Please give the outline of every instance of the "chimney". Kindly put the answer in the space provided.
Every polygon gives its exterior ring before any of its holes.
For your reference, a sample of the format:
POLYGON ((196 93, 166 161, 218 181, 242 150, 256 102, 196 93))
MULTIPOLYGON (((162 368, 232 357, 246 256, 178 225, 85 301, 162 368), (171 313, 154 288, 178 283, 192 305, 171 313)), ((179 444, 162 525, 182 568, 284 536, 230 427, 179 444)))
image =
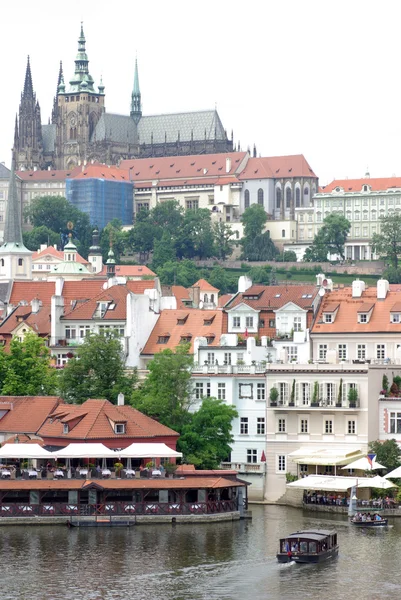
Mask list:
POLYGON ((389 289, 389 283, 387 280, 383 279, 379 279, 377 282, 377 299, 385 299, 387 295, 387 293, 389 289))
POLYGON ((32 313, 35 314, 39 312, 40 305, 40 302, 38 298, 35 298, 31 300, 30 305, 31 303, 32 313))
POLYGON ((226 173, 230 173, 231 169, 231 159, 232 158, 228 157, 226 159, 226 173))
POLYGON ((55 295, 58 296, 62 296, 63 285, 64 281, 63 278, 59 277, 57 277, 55 283, 55 295))
POLYGON ((200 298, 200 287, 198 286, 191 286, 188 291, 189 291, 189 296, 192 301, 193 308, 199 308, 200 298))
POLYGON ((124 405, 124 401, 125 399, 124 394, 120 392, 118 395, 117 400, 117 404, 118 406, 122 406, 124 405))
POLYGON ((252 286, 253 282, 252 283, 252 279, 245 275, 246 276, 240 276, 238 280, 238 293, 243 293, 252 286))
POLYGON ((365 289, 365 282, 361 280, 358 279, 352 282, 352 297, 355 298, 359 298, 363 295, 362 294, 365 289))
POLYGON ((47 247, 47 244, 42 244, 41 243, 39 252, 41 252, 47 249, 48 245, 47 247))

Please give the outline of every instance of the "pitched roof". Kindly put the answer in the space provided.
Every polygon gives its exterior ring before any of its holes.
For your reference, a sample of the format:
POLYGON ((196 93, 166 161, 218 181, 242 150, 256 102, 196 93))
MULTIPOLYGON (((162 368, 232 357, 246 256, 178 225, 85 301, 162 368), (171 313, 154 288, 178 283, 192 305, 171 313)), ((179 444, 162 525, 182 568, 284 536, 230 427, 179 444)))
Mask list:
POLYGON ((219 289, 218 289, 213 286, 207 281, 204 279, 200 279, 190 287, 198 287, 201 289, 199 290, 204 290, 214 292, 219 292, 219 289))
MULTIPOLYGON (((51 304, 51 298, 55 293, 55 281, 30 281, 22 282, 14 281, 13 283, 9 301, 11 305, 16 305, 22 301, 29 302, 36 298, 42 301, 43 306, 51 304)), ((67 310, 68 305, 77 300, 87 300, 93 297, 102 291, 105 280, 90 279, 84 281, 64 281, 62 293, 65 301, 65 306, 67 310)))
MULTIPOLYGON (((152 276, 156 277, 156 274, 145 265, 125 265, 116 265, 115 272, 116 276, 131 277, 135 277, 152 276)), ((107 266, 104 264, 103 268, 98 275, 107 275, 107 266)))
POLYGON ((192 302, 191 298, 190 298, 188 289, 183 286, 182 286, 175 285, 171 286, 171 291, 172 295, 176 298, 177 305, 177 309, 184 309, 189 307, 184 303, 184 300, 188 302, 192 302))
POLYGON ((108 179, 116 181, 123 181, 130 182, 130 175, 128 170, 114 166, 110 166, 96 163, 92 164, 88 163, 78 173, 71 176, 71 179, 87 179, 91 178, 102 179, 108 179))
POLYGON ((145 355, 153 355, 167 348, 174 349, 183 341, 182 338, 190 338, 191 348, 192 353, 195 337, 205 337, 214 338, 210 346, 215 346, 219 344, 220 337, 222 333, 222 311, 206 311, 198 309, 188 309, 176 310, 167 309, 162 311, 159 318, 148 339, 142 352, 145 355), (159 343, 159 338, 169 338, 165 343, 159 343), (180 320, 184 324, 179 324, 180 320))
MULTIPOLYGON (((60 260, 60 262, 64 260, 64 251, 58 250, 53 246, 49 246, 43 250, 39 250, 33 253, 32 257, 33 265, 35 261, 41 262, 37 260, 49 255, 54 257, 60 260)), ((76 262, 86 265, 90 263, 77 253, 76 256, 76 262)))
POLYGON ((198 180, 202 184, 204 179, 210 180, 214 183, 216 177, 225 177, 229 174, 232 175, 238 172, 247 154, 246 152, 233 152, 228 153, 197 155, 123 160, 120 166, 131 170, 131 176, 134 181, 170 180, 172 185, 178 180, 190 178, 198 180), (230 171, 226 173, 227 164, 226 159, 229 159, 230 171))
POLYGON ((224 308, 228 311, 242 303, 244 303, 253 308, 259 310, 276 310, 284 306, 289 302, 293 302, 303 309, 309 309, 312 305, 313 301, 317 294, 318 290, 315 285, 279 285, 275 286, 253 285, 244 292, 234 296, 231 302, 224 308))
POLYGON ((334 180, 330 183, 320 189, 319 192, 324 194, 333 192, 337 187, 340 188, 345 192, 361 192, 364 185, 368 185, 372 191, 386 191, 393 188, 400 189, 401 187, 401 177, 375 178, 365 178, 355 179, 334 180))
POLYGON ((323 297, 312 330, 312 334, 357 333, 367 334, 376 333, 394 333, 399 336, 401 332, 401 323, 394 323, 389 319, 395 305, 399 305, 401 285, 391 285, 385 299, 378 300, 376 287, 368 288, 364 290, 361 297, 352 297, 352 288, 350 287, 334 290, 323 297), (328 312, 325 305, 335 303, 339 305, 335 320, 331 324, 323 322, 322 316, 323 312, 328 312), (372 310, 368 323, 358 323, 358 313, 365 312, 372 310))
POLYGON ((138 123, 139 143, 153 144, 163 144, 167 138, 167 143, 176 142, 179 134, 180 142, 195 140, 226 140, 226 135, 219 116, 216 110, 205 110, 200 111, 143 116, 138 123))
POLYGON ((300 155, 279 156, 271 157, 250 158, 238 178, 241 180, 273 178, 313 177, 317 177, 304 157, 301 153, 300 155))
POLYGON ((0 432, 20 433, 36 433, 47 418, 49 414, 53 412, 62 401, 60 397, 54 396, 0 396, 0 411, 3 403, 11 404, 12 408, 0 420, 0 432))
POLYGON ((17 174, 20 179, 24 181, 36 181, 34 182, 43 181, 64 181, 68 178, 73 174, 78 173, 81 169, 81 167, 75 167, 74 169, 66 170, 30 170, 18 171, 17 174))
POLYGON ((68 441, 72 439, 86 440, 111 439, 124 440, 124 448, 127 444, 127 439, 154 438, 169 436, 178 437, 178 433, 145 415, 128 405, 117 406, 105 399, 90 399, 81 405, 63 405, 55 409, 37 433, 44 439, 49 438, 60 438, 63 446, 67 445, 68 441), (125 434, 115 434, 113 423, 125 423, 125 434), (69 433, 63 433, 65 423, 71 424, 69 433))
POLYGON ((11 334, 19 324, 23 322, 37 334, 43 336, 50 335, 51 329, 50 315, 51 311, 50 305, 40 306, 38 312, 33 313, 30 305, 26 305, 24 306, 17 306, 10 315, 8 315, 0 325, 0 335, 4 335, 11 334))

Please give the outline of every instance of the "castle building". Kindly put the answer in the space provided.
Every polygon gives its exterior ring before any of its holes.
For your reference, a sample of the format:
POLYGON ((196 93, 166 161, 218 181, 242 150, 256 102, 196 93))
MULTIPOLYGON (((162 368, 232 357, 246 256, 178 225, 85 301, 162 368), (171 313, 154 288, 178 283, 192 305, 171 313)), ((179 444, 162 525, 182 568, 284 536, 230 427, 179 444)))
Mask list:
POLYGON ((124 115, 108 113, 105 107, 105 87, 101 79, 97 88, 90 73, 84 32, 81 24, 74 75, 66 86, 61 62, 51 118, 48 124, 42 125, 40 108, 33 86, 30 61, 28 57, 24 86, 15 127, 14 145, 17 170, 48 169, 70 169, 85 161, 95 161, 107 164, 117 164, 123 159, 132 159, 140 157, 187 155, 227 152, 233 151, 233 134, 229 140, 216 109, 183 113, 143 116, 139 83, 138 65, 136 60, 130 114, 124 115))

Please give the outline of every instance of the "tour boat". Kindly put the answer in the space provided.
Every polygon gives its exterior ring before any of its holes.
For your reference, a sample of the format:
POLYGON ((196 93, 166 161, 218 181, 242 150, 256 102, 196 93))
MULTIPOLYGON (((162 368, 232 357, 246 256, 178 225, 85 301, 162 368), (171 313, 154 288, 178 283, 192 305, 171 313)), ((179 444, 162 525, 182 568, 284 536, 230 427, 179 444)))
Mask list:
POLYGON ((387 527, 388 525, 388 519, 381 518, 380 520, 375 520, 373 519, 368 521, 368 520, 363 521, 362 519, 356 519, 355 516, 354 517, 350 519, 351 524, 357 527, 367 527, 371 528, 371 527, 375 528, 380 527, 387 527))
POLYGON ((280 563, 287 563, 293 561, 299 563, 320 563, 325 561, 338 555, 339 547, 337 541, 337 532, 334 530, 311 529, 295 532, 284 538, 280 539, 280 546, 277 558, 280 563))

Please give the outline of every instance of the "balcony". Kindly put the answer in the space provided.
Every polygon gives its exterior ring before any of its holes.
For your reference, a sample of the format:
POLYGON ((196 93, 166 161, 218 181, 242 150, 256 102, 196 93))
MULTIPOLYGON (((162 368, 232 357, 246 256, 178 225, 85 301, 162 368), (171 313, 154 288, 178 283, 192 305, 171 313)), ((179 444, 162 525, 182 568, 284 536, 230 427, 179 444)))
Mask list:
POLYGON ((261 475, 266 472, 266 462, 260 463, 248 463, 228 462, 224 462, 220 464, 222 469, 230 470, 234 470, 240 473, 256 473, 261 475))
POLYGON ((319 399, 316 403, 308 399, 297 400, 293 402, 287 399, 281 400, 279 399, 274 402, 269 400, 268 404, 269 408, 273 408, 276 410, 285 409, 283 410, 294 409, 298 410, 301 409, 307 410, 320 409, 347 410, 360 408, 360 402, 359 398, 356 402, 349 402, 348 400, 344 400, 340 403, 330 399, 319 399))
POLYGON ((51 347, 77 347, 82 344, 83 344, 85 338, 57 338, 53 344, 50 344, 51 347))
POLYGON ((266 371, 266 364, 262 363, 257 363, 250 365, 240 365, 236 364, 230 365, 206 364, 202 366, 198 364, 195 364, 192 369, 192 373, 213 374, 264 374, 266 371))

